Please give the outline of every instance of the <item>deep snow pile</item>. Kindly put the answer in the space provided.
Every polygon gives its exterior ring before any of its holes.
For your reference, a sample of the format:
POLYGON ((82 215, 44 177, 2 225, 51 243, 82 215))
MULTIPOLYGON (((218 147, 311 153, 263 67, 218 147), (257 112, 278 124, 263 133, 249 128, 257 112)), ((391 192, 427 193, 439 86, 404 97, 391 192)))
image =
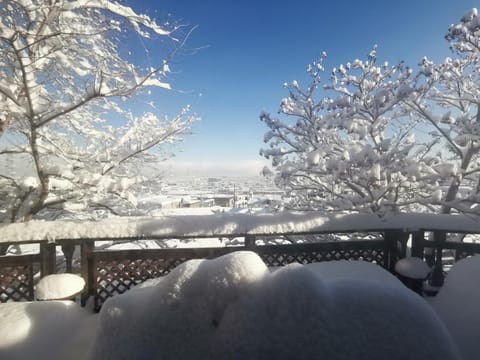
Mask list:
POLYGON ((395 286, 400 287, 402 291, 404 286, 399 279, 381 267, 368 261, 355 261, 339 260, 337 261, 328 261, 306 264, 304 265, 323 281, 328 282, 350 279, 353 280, 365 281, 378 283, 382 285, 395 286))
POLYGON ((480 254, 460 261, 454 264, 449 273, 442 288, 432 302, 433 307, 445 324, 463 356, 464 360, 476 360, 480 358, 480 346, 479 342, 480 334, 480 254))
POLYGON ((373 281, 355 278, 355 265, 345 265, 351 272, 346 271, 334 281, 329 279, 328 270, 322 276, 322 267, 315 268, 294 264, 270 272, 258 256, 250 252, 238 252, 212 260, 194 260, 182 264, 165 277, 108 300, 100 312, 99 326, 92 354, 93 359, 296 359, 308 358, 329 359, 444 359, 458 359, 455 348, 445 328, 428 304, 418 296, 400 285, 394 279, 373 281))

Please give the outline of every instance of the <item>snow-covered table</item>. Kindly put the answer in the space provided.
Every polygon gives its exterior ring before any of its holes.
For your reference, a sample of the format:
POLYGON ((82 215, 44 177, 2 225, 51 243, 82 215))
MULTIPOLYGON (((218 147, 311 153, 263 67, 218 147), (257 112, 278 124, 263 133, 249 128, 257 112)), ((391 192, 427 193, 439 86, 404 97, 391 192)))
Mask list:
POLYGON ((85 281, 81 276, 68 273, 64 273, 60 274, 54 274, 43 277, 36 286, 36 296, 37 300, 66 300, 73 299, 83 291, 85 286, 85 281))
POLYGON ((455 348, 446 330, 428 303, 408 290, 399 280, 378 265, 359 261, 342 261, 313 265, 289 264, 271 272, 256 253, 245 251, 239 251, 210 260, 195 259, 183 263, 162 278, 148 281, 121 295, 110 298, 102 307, 90 360, 115 359, 133 359, 141 357, 147 359, 318 359, 421 360, 430 359, 457 360, 455 348))
POLYGON ((403 286, 401 282, 396 277, 379 265, 365 261, 356 261, 341 260, 337 261, 320 262, 303 265, 324 281, 330 282, 348 279, 351 280, 372 281, 393 286, 403 286))

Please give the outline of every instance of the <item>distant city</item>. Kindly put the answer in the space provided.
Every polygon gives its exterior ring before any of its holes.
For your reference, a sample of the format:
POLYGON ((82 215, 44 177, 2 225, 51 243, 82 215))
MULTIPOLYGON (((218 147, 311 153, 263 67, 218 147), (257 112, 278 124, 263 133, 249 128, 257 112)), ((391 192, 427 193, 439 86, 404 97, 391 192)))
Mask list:
POLYGON ((160 187, 154 190, 150 187, 142 188, 138 197, 138 208, 150 215, 157 215, 164 214, 165 210, 180 209, 204 209, 208 212, 217 208, 263 208, 279 202, 284 192, 278 189, 270 178, 258 177, 224 177, 179 177, 164 179, 160 187))

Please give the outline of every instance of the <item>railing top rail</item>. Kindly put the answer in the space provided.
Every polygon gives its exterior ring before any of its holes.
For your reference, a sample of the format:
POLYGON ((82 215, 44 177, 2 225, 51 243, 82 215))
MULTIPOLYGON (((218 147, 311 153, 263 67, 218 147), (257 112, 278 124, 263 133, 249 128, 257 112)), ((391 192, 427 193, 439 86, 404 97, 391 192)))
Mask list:
POLYGON ((312 211, 310 212, 284 212, 273 214, 235 214, 183 215, 143 218, 116 218, 97 221, 34 221, 4 225, 0 225, 0 243, 24 243, 58 241, 107 240, 123 240, 147 238, 152 239, 181 238, 238 237, 249 235, 259 236, 280 235, 297 235, 331 233, 366 232, 380 232, 391 230, 410 232, 417 231, 444 231, 454 233, 480 233, 480 220, 461 215, 446 215, 411 213, 388 215, 382 218, 373 214, 328 214, 312 211))

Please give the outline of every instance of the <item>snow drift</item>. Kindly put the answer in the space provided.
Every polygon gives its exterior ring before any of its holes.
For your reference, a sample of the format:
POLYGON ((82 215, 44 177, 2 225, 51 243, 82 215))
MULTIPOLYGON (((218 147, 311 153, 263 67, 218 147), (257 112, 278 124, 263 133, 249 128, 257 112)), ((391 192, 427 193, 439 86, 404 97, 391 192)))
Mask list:
POLYGON ((480 254, 460 261, 453 266, 448 275, 442 288, 432 302, 433 307, 445 324, 458 347, 462 355, 464 360, 475 360, 479 358, 480 347, 479 343, 480 309, 480 279, 477 274, 480 274, 480 254))
POLYGON ((87 310, 72 301, 41 301, 37 302, 13 302, 0 304, 0 359, 27 360, 31 359, 42 360, 80 360, 85 359, 85 354, 93 341, 96 317, 87 310))
POLYGON ((250 252, 237 252, 212 260, 193 260, 180 265, 166 277, 152 281, 122 295, 109 299, 101 310, 96 339, 91 352, 92 359, 302 359, 310 358, 347 360, 354 359, 459 359, 456 349, 445 328, 429 305, 421 298, 387 276, 375 281, 362 278, 356 280, 354 263, 345 263, 344 270, 350 266, 352 273, 329 280, 328 270, 322 273, 322 267, 311 267, 294 264, 270 272, 258 256, 250 252))

